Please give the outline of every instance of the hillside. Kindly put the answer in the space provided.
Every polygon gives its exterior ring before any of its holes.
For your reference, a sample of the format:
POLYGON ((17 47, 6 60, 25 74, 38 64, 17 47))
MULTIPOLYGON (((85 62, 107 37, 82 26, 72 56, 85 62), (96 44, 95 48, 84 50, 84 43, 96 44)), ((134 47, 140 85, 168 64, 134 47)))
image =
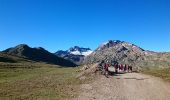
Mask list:
POLYGON ((63 66, 66 66, 73 67, 77 65, 72 62, 68 60, 66 60, 62 58, 58 57, 55 55, 49 52, 43 48, 39 47, 40 48, 32 48, 27 45, 23 44, 22 44, 20 45, 19 45, 15 47, 7 49, 3 51, 1 51, 5 54, 18 57, 34 61, 43 62, 49 63, 51 64, 55 64, 63 66))
POLYGON ((154 52, 145 50, 141 48, 134 44, 123 41, 115 40, 111 40, 107 42, 103 44, 102 44, 91 54, 85 58, 84 63, 85 64, 101 62, 103 60, 108 60, 110 62, 117 62, 121 64, 128 64, 137 67, 160 67, 158 68, 165 67, 169 67, 170 65, 170 53, 158 52, 154 52))
POLYGON ((10 55, 2 52, 0 52, 0 62, 13 63, 18 63, 31 62, 35 62, 33 61, 19 57, 10 55))

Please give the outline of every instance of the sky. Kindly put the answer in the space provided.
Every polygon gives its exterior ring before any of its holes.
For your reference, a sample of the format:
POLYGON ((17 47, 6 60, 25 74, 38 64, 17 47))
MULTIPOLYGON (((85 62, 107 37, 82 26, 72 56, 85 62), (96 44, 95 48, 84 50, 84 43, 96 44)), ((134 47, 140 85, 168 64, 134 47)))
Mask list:
POLYGON ((161 52, 170 52, 170 0, 0 0, 0 51, 10 47, 13 47, 19 44, 27 44, 31 47, 43 47, 51 52, 55 52, 58 50, 65 50, 73 46, 88 47, 94 50, 101 44, 109 40, 120 40, 129 42, 137 45, 144 49, 149 50, 161 52))

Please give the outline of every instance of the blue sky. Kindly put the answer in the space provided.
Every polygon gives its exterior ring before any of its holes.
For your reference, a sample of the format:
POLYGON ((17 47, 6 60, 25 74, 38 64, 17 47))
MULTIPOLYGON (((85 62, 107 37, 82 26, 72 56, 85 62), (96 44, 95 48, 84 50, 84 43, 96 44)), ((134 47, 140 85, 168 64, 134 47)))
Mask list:
POLYGON ((27 44, 32 47, 38 47, 40 46, 52 52, 54 52, 60 49, 64 50, 76 45, 85 47, 89 47, 93 49, 97 48, 98 45, 109 40, 121 40, 130 42, 135 44, 143 48, 148 50, 161 51, 170 51, 170 0, 0 0, 0 51, 5 49, 22 43, 27 44))

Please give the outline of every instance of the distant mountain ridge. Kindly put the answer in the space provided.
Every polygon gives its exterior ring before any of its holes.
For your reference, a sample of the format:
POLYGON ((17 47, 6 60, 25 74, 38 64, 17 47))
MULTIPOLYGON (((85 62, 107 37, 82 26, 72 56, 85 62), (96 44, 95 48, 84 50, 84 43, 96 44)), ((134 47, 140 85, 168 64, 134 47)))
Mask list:
POLYGON ((36 61, 44 62, 54 64, 65 66, 69 66, 72 67, 77 65, 72 62, 68 60, 66 60, 51 53, 44 49, 45 48, 40 47, 36 48, 32 48, 25 44, 21 44, 17 46, 12 48, 7 49, 3 51, 2 52, 6 54, 18 57, 20 57, 31 60, 36 61))
MULTIPOLYGON (((51 53, 41 47, 36 48, 32 48, 27 45, 23 44, 17 46, 12 48, 7 49, 3 51, 2 50, 3 54, 7 54, 7 55, 1 55, 0 57, 0 61, 6 61, 17 62, 13 60, 10 58, 17 57, 18 57, 26 59, 33 61, 45 62, 48 63, 55 64, 63 66, 74 66, 84 64, 90 64, 100 62, 103 60, 111 62, 116 62, 122 64, 128 64, 133 66, 142 68, 145 67, 149 68, 160 67, 158 68, 170 67, 170 53, 168 52, 157 52, 145 50, 134 44, 128 42, 117 40, 110 40, 104 43, 103 43, 97 48, 93 51, 89 48, 84 48, 76 46, 73 47, 65 51, 61 50, 60 50, 55 53, 51 53), (11 55, 13 57, 8 58, 8 54, 10 56, 11 55)), ((24 61, 21 58, 20 61, 24 61)))
POLYGON ((77 64, 81 64, 84 59, 84 57, 88 56, 89 55, 93 52, 90 48, 85 48, 77 46, 73 46, 75 47, 72 47, 69 49, 65 51, 61 50, 60 50, 55 53, 54 54, 58 56, 71 61, 76 63, 77 64))

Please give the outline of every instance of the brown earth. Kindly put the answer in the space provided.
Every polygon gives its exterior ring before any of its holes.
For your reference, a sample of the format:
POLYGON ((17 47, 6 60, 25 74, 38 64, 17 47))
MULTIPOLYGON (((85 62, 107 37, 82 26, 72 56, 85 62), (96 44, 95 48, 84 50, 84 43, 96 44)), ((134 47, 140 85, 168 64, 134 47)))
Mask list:
POLYGON ((142 74, 138 73, 127 73, 125 74, 120 74, 116 76, 111 76, 108 78, 107 78, 104 76, 102 76, 96 77, 95 81, 89 84, 82 84, 81 86, 80 95, 74 100, 170 100, 170 84, 165 82, 164 81, 160 79, 155 77, 142 74))

